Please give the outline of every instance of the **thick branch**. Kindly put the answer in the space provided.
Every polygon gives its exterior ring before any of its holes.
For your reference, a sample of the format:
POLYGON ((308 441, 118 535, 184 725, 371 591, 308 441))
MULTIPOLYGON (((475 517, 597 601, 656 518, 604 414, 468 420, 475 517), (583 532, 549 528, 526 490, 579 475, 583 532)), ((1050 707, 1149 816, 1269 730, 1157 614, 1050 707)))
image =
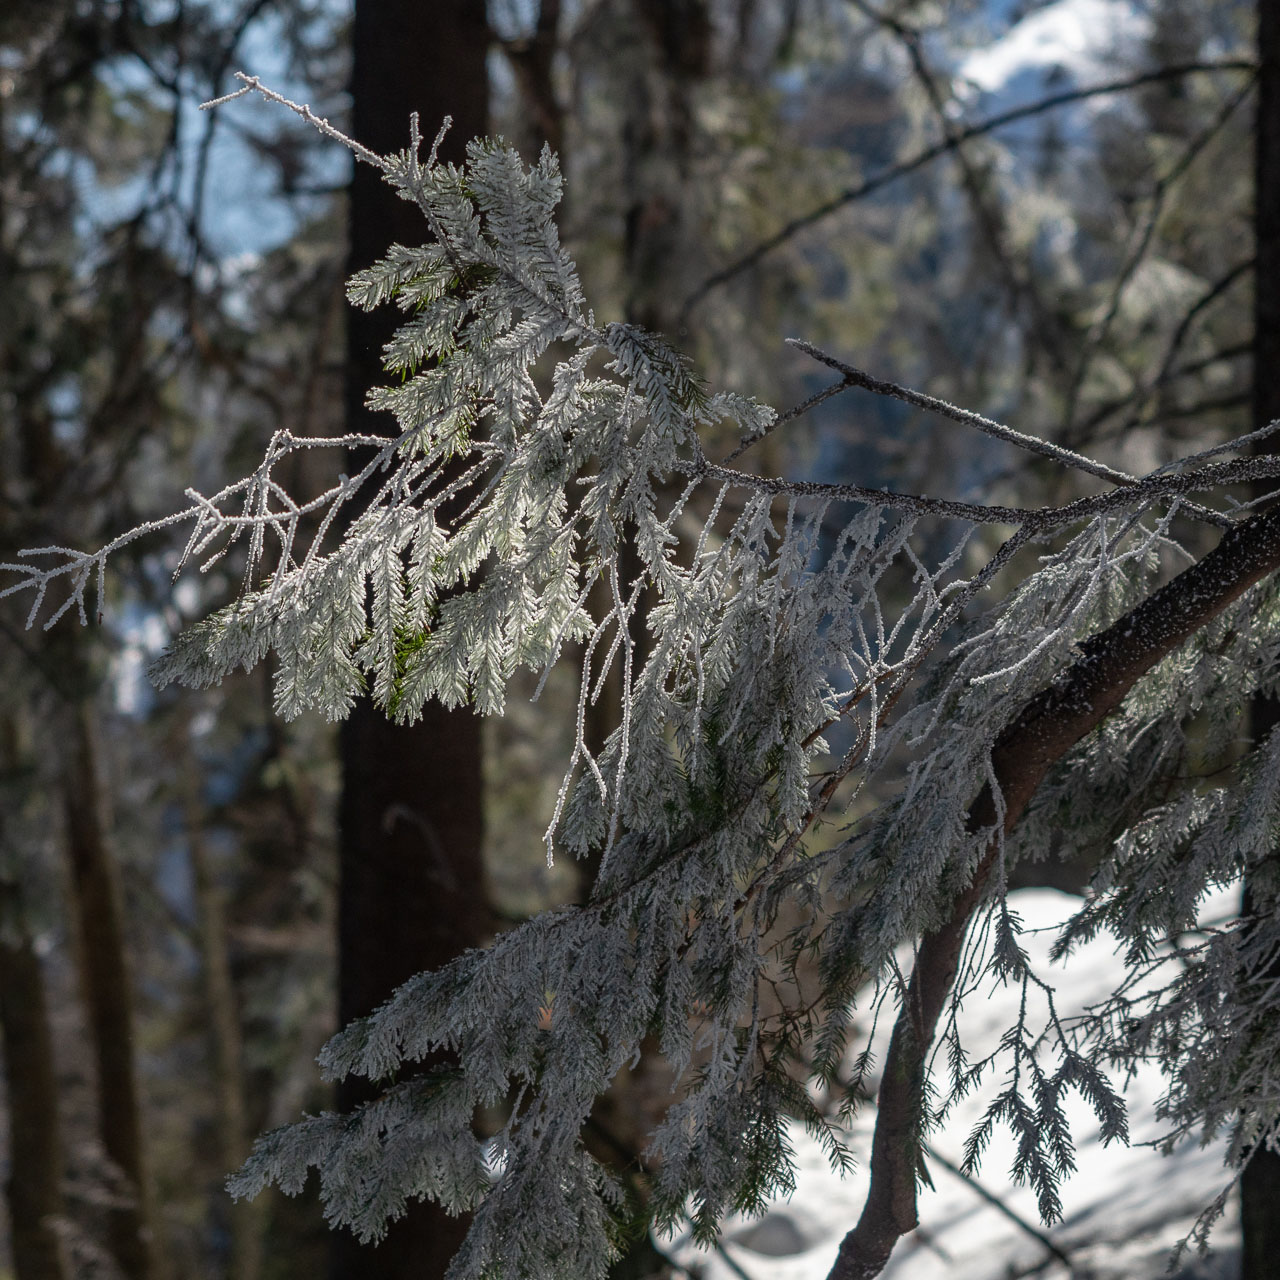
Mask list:
MULTIPOLYGON (((1134 683, 1251 587, 1280 567, 1280 512, 1271 511, 1229 531, 1213 552, 1172 580, 1107 629, 1082 644, 1083 656, 1033 699, 996 742, 991 761, 1004 806, 1003 832, 1012 831, 1048 770, 1122 702, 1134 683)), ((872 1185, 858 1225, 845 1237, 828 1280, 869 1280, 881 1272, 899 1238, 917 1226, 916 1181, 920 1158, 922 1107, 927 1057, 942 1013, 954 983, 965 934, 1004 843, 999 832, 990 841, 968 888, 957 898, 947 921, 923 940, 887 1054, 871 1160, 872 1185)), ((992 791, 986 787, 970 808, 968 826, 973 833, 993 828, 998 818, 992 791)))

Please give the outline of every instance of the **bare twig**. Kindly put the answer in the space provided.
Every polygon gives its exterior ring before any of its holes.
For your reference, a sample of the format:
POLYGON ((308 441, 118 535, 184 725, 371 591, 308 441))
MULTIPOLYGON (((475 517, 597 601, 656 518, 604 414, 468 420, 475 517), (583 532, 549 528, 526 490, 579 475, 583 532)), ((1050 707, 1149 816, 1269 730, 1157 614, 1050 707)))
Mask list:
POLYGON ((845 380, 843 386, 858 386, 879 395, 897 399, 925 411, 937 413, 952 420, 975 428, 991 436, 1114 483, 1132 483, 1135 477, 1075 452, 1037 437, 1026 434, 969 410, 963 409, 937 398, 873 376, 802 340, 786 339, 787 343, 843 374, 845 380))
MULTIPOLYGON (((1196 320, 1217 301, 1227 293, 1234 284, 1254 269, 1256 260, 1252 257, 1235 265, 1204 291, 1188 309, 1173 332, 1157 373, 1130 391, 1101 405, 1078 426, 1078 439, 1096 441, 1096 429, 1109 418, 1127 408, 1140 405, 1176 379, 1198 373, 1210 364, 1247 353, 1253 348, 1246 342, 1184 364, 1178 364, 1177 359, 1196 320)), ((1125 431, 1145 422, 1141 409, 1135 409, 1120 429, 1125 431)))
POLYGON ((720 461, 723 466, 733 462, 748 449, 758 443, 786 423, 802 416, 830 398, 855 384, 847 376, 840 381, 821 390, 794 407, 779 415, 761 431, 742 437, 737 446, 720 461))
POLYGON ((1088 334, 1069 388, 1064 416, 1064 439, 1077 440, 1082 434, 1074 423, 1079 401, 1091 364, 1109 335, 1128 287, 1145 258, 1161 218, 1168 194, 1212 140, 1220 132, 1251 93, 1256 82, 1256 75, 1252 75, 1244 85, 1228 98, 1204 129, 1191 138, 1175 163, 1157 179, 1152 190, 1146 215, 1132 247, 1115 279, 1107 308, 1088 334))
MULTIPOLYGON (((899 399, 918 408, 937 413, 1028 451, 1048 457, 1065 465, 1121 485, 1137 484, 1136 477, 1061 446, 1021 432, 971 411, 962 409, 947 402, 872 376, 800 340, 788 339, 789 343, 823 363, 844 373, 846 381, 838 387, 859 386, 878 394, 899 399)), ((1186 503, 1185 510, 1198 518, 1222 528, 1229 527, 1231 522, 1224 514, 1194 503, 1186 503)))
POLYGON ((925 57, 921 31, 890 14, 882 12, 863 0, 846 1, 875 23, 893 34, 906 51, 917 80, 923 89, 940 132, 948 143, 957 163, 975 220, 1014 303, 1025 302, 1040 345, 1056 368, 1064 370, 1066 362, 1054 333, 1053 325, 1032 275, 1019 272, 1008 249, 999 211, 987 198, 982 175, 973 162, 966 144, 974 140, 966 136, 964 124, 948 110, 956 105, 942 91, 936 75, 925 57))
MULTIPOLYGON (((919 515, 934 515, 985 524, 1021 525, 1041 534, 1092 516, 1123 510, 1168 498, 1228 485, 1280 476, 1280 458, 1247 458, 1180 473, 1154 472, 1106 494, 1087 496, 1057 507, 1029 508, 974 504, 916 494, 903 494, 851 484, 799 481, 753 475, 704 460, 676 464, 676 472, 773 495, 858 502, 919 515)), ((1223 514, 1212 512, 1214 524, 1231 523, 1223 514)))
POLYGON ((284 106, 315 127, 319 132, 346 147, 359 159, 385 171, 389 165, 385 159, 340 131, 325 118, 316 116, 309 105, 296 102, 263 85, 259 78, 242 72, 235 72, 235 78, 243 82, 242 88, 224 96, 200 104, 200 110, 209 110, 256 91, 268 100, 284 106))
POLYGON ((930 1145, 925 1143, 923 1148, 929 1157, 967 1184, 977 1195, 988 1203, 1025 1233, 1036 1240, 1055 1258, 1069 1268, 1072 1264, 1070 1256, 1052 1240, 1050 1236, 1010 1208, 1007 1203, 989 1190, 980 1182, 930 1145))

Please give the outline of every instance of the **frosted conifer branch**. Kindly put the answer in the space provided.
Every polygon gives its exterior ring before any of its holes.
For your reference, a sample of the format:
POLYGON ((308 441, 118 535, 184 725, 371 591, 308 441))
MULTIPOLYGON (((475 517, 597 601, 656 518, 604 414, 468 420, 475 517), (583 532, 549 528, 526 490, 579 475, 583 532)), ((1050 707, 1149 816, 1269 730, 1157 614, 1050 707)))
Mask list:
MULTIPOLYGON (((424 213, 430 243, 396 247, 348 283, 356 306, 398 305, 405 319, 385 350, 390 383, 369 397, 395 429, 323 440, 273 433, 254 472, 91 553, 53 546, 22 554, 0 596, 32 592, 31 623, 59 589, 54 617, 84 606, 110 555, 140 537, 189 523, 182 564, 242 551, 247 578, 239 599, 175 638, 155 677, 200 686, 275 653, 277 707, 341 716, 365 688, 390 717, 410 722, 430 699, 499 714, 516 672, 578 666, 571 744, 546 844, 601 860, 590 902, 534 918, 436 973, 419 975, 325 1047, 324 1072, 383 1078, 444 1050, 457 1068, 398 1083, 353 1117, 314 1117, 262 1139, 234 1186, 247 1194, 272 1181, 296 1192, 315 1165, 330 1218, 374 1239, 414 1191, 476 1215, 455 1276, 605 1274, 620 1195, 614 1176, 583 1147, 581 1125, 612 1078, 657 1042, 677 1085, 647 1154, 654 1222, 684 1220, 709 1240, 726 1212, 756 1206, 791 1177, 786 1118, 804 1121, 843 1168, 846 1137, 795 1072, 808 1061, 819 1084, 840 1074, 855 1000, 900 1013, 879 1110, 909 1140, 872 1146, 872 1198, 855 1244, 872 1261, 910 1224, 931 1044, 961 975, 997 968, 1035 986, 1003 908, 968 942, 970 918, 1005 885, 1005 863, 1075 831, 1054 806, 1070 806, 1083 848, 1107 849, 1092 898, 1063 940, 1111 927, 1147 957, 1190 920, 1205 885, 1269 858, 1280 801, 1279 742, 1254 750, 1219 794, 1171 796, 1170 764, 1212 707, 1217 735, 1254 692, 1280 686, 1280 595, 1266 578, 1280 561, 1280 517, 1232 518, 1216 550, 1161 587, 1160 556, 1187 495, 1280 474, 1278 458, 1214 459, 1261 433, 1134 478, 821 355, 843 380, 787 415, 703 384, 682 353, 634 325, 596 323, 555 225, 561 175, 549 152, 530 169, 500 143, 472 142, 462 169, 422 156, 416 119, 406 152, 375 158, 311 113, 243 75, 244 88, 284 105, 373 164, 424 213), (1050 508, 1001 506, 746 473, 728 464, 778 425, 856 381, 1115 483, 1116 489, 1050 508), (278 464, 300 449, 368 446, 360 467, 304 501, 287 493, 278 464), (586 715, 621 674, 617 728, 602 744, 588 739, 586 715), (491 1153, 473 1137, 474 1113, 519 1097, 491 1153), (728 419, 741 443, 723 464, 708 461, 701 440, 728 419), (852 793, 860 806, 837 842, 812 839, 852 793), (1134 815, 1121 840, 1095 826, 1114 812, 1134 815), (904 943, 919 947, 909 980, 896 967, 904 943), (991 589, 1037 555, 1011 591, 991 589), (608 599, 592 617, 589 593, 602 582, 608 599)), ((1237 1123, 1241 1159, 1280 1114, 1267 1063, 1280 1055, 1274 997, 1250 1003, 1248 976, 1279 941, 1271 902, 1263 925, 1215 932, 1181 978, 1122 988, 1089 1029, 1089 1052, 1019 1022, 1007 1045, 1043 1097, 1003 1094, 1047 1212, 1066 1169, 1062 1112, 1043 1100, 1078 1086, 1109 1133, 1123 1126, 1101 1068, 1161 1048, 1178 1073, 1167 1108, 1173 1130, 1237 1123), (1226 1023, 1248 1031, 1228 1061, 1209 1056, 1226 1023)), ((954 1089, 973 1083, 953 1039, 954 1089)))

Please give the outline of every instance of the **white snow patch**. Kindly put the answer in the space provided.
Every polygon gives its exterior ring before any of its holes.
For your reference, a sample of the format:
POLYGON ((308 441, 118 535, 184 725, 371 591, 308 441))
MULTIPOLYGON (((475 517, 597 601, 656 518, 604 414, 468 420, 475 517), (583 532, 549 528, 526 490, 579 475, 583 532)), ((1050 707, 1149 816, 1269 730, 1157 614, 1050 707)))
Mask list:
POLYGON ((992 44, 965 55, 958 68, 958 76, 988 94, 1004 87, 1017 75, 1028 70, 1061 68, 1082 84, 1104 79, 1113 72, 1112 58, 1146 35, 1148 22, 1129 0, 1060 0, 1023 18, 992 44))
MULTIPOLYGON (((1102 1145, 1093 1111, 1073 1093, 1066 1104, 1076 1148, 1077 1172, 1060 1187, 1064 1217, 1051 1229, 1040 1225, 1033 1191, 1015 1184, 1010 1175, 1015 1143, 1006 1129, 997 1126, 976 1181, 1070 1257, 1072 1270, 1056 1259, 1041 1242, 999 1212, 966 1181, 935 1160, 929 1162, 935 1189, 921 1191, 919 1228, 899 1244, 883 1274, 885 1280, 1003 1280, 1032 1274, 1043 1280, 1156 1280, 1167 1275, 1170 1250, 1190 1229, 1200 1211, 1231 1178, 1223 1163, 1225 1139, 1203 1147, 1189 1139, 1166 1157, 1148 1145, 1163 1136, 1154 1112, 1166 1085, 1158 1069, 1144 1065, 1123 1088, 1130 1124, 1131 1145, 1102 1145)), ((663 1251, 706 1280, 824 1280, 843 1236, 856 1222, 868 1189, 867 1168, 875 1110, 869 1106, 856 1122, 850 1138, 860 1167, 844 1181, 834 1174, 817 1144, 797 1126, 790 1132, 797 1158, 796 1192, 753 1222, 737 1219, 725 1222, 721 1252, 700 1251, 685 1237, 665 1242, 663 1251)), ((1057 1011, 1064 1019, 1109 996, 1124 970, 1109 934, 1077 949, 1063 964, 1050 964, 1048 954, 1058 927, 1079 905, 1078 899, 1052 890, 1023 890, 1009 896, 1024 929, 1020 940, 1034 972, 1054 988, 1057 1011)), ((959 1018, 962 1040, 972 1059, 994 1049, 1002 1032, 1016 1021, 1021 989, 985 983, 970 995, 959 1018)), ((1173 1275, 1181 1280, 1227 1280, 1238 1273, 1239 1225, 1234 1203, 1213 1231, 1214 1254, 1202 1261, 1192 1251, 1173 1275)), ((959 1103, 930 1145, 955 1166, 962 1162, 964 1141, 1001 1084, 999 1063, 977 1092, 959 1103)), ((1203 904, 1202 921, 1228 919, 1238 908, 1239 888, 1221 890, 1203 904)), ((1028 996, 1030 1029, 1043 1026, 1044 999, 1028 996)), ((892 1021, 885 1018, 876 1038, 877 1061, 882 1062, 892 1021)), ((935 1079, 945 1084, 946 1062, 935 1063, 935 1079)))

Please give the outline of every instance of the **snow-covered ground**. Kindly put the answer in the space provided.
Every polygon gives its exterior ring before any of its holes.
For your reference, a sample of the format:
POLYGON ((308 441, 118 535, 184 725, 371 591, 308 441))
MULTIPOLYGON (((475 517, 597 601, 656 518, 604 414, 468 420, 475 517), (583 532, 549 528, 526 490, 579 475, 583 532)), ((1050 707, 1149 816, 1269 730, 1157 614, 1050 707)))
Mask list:
MULTIPOLYGON (((1230 1178, 1223 1164, 1223 1142, 1201 1147, 1190 1140, 1166 1157, 1147 1145, 1162 1134, 1153 1110, 1165 1087, 1158 1070, 1142 1068, 1124 1090, 1130 1121, 1130 1145, 1103 1147, 1091 1109, 1074 1098, 1068 1108, 1077 1149, 1077 1172, 1062 1186, 1063 1219, 1051 1228, 1040 1228, 1033 1193, 1010 1179, 1013 1145, 1007 1130, 996 1130, 976 1181, 1028 1223, 1046 1234, 1070 1265, 984 1199, 975 1187, 935 1160, 929 1164, 935 1188, 920 1193, 920 1228, 900 1243, 884 1273, 886 1280, 1010 1280, 1027 1275, 1049 1280, 1150 1280, 1167 1275, 1171 1248, 1189 1231, 1199 1212, 1230 1178)), ((856 1220, 867 1190, 866 1161, 875 1111, 869 1108, 858 1120, 853 1143, 861 1168, 843 1181, 832 1173, 818 1145, 797 1128, 793 1135, 798 1161, 795 1193, 758 1220, 726 1223, 723 1252, 700 1252, 685 1239, 664 1242, 664 1250, 705 1280, 820 1280, 834 1261, 840 1239, 856 1220)), ((1067 1016, 1110 995, 1122 967, 1108 935, 1078 949, 1065 964, 1051 965, 1048 956, 1056 925, 1069 916, 1079 900, 1051 890, 1024 890, 1009 897, 1026 931, 1021 941, 1034 971, 1054 987, 1058 1014, 1067 1016)), ((1016 1021, 1021 988, 986 985, 966 1002, 960 1022, 963 1042, 973 1058, 994 1049, 1002 1032, 1016 1021)), ((1239 1217, 1233 1204, 1214 1230, 1210 1257, 1185 1253, 1174 1276, 1182 1280, 1232 1280, 1238 1273, 1239 1217)), ((982 1089, 962 1102, 931 1146, 958 1167, 966 1138, 1000 1084, 990 1076, 982 1089)), ((1239 891, 1226 891, 1205 904, 1205 921, 1230 916, 1239 891)), ((880 1061, 889 1028, 878 1032, 880 1061)))

